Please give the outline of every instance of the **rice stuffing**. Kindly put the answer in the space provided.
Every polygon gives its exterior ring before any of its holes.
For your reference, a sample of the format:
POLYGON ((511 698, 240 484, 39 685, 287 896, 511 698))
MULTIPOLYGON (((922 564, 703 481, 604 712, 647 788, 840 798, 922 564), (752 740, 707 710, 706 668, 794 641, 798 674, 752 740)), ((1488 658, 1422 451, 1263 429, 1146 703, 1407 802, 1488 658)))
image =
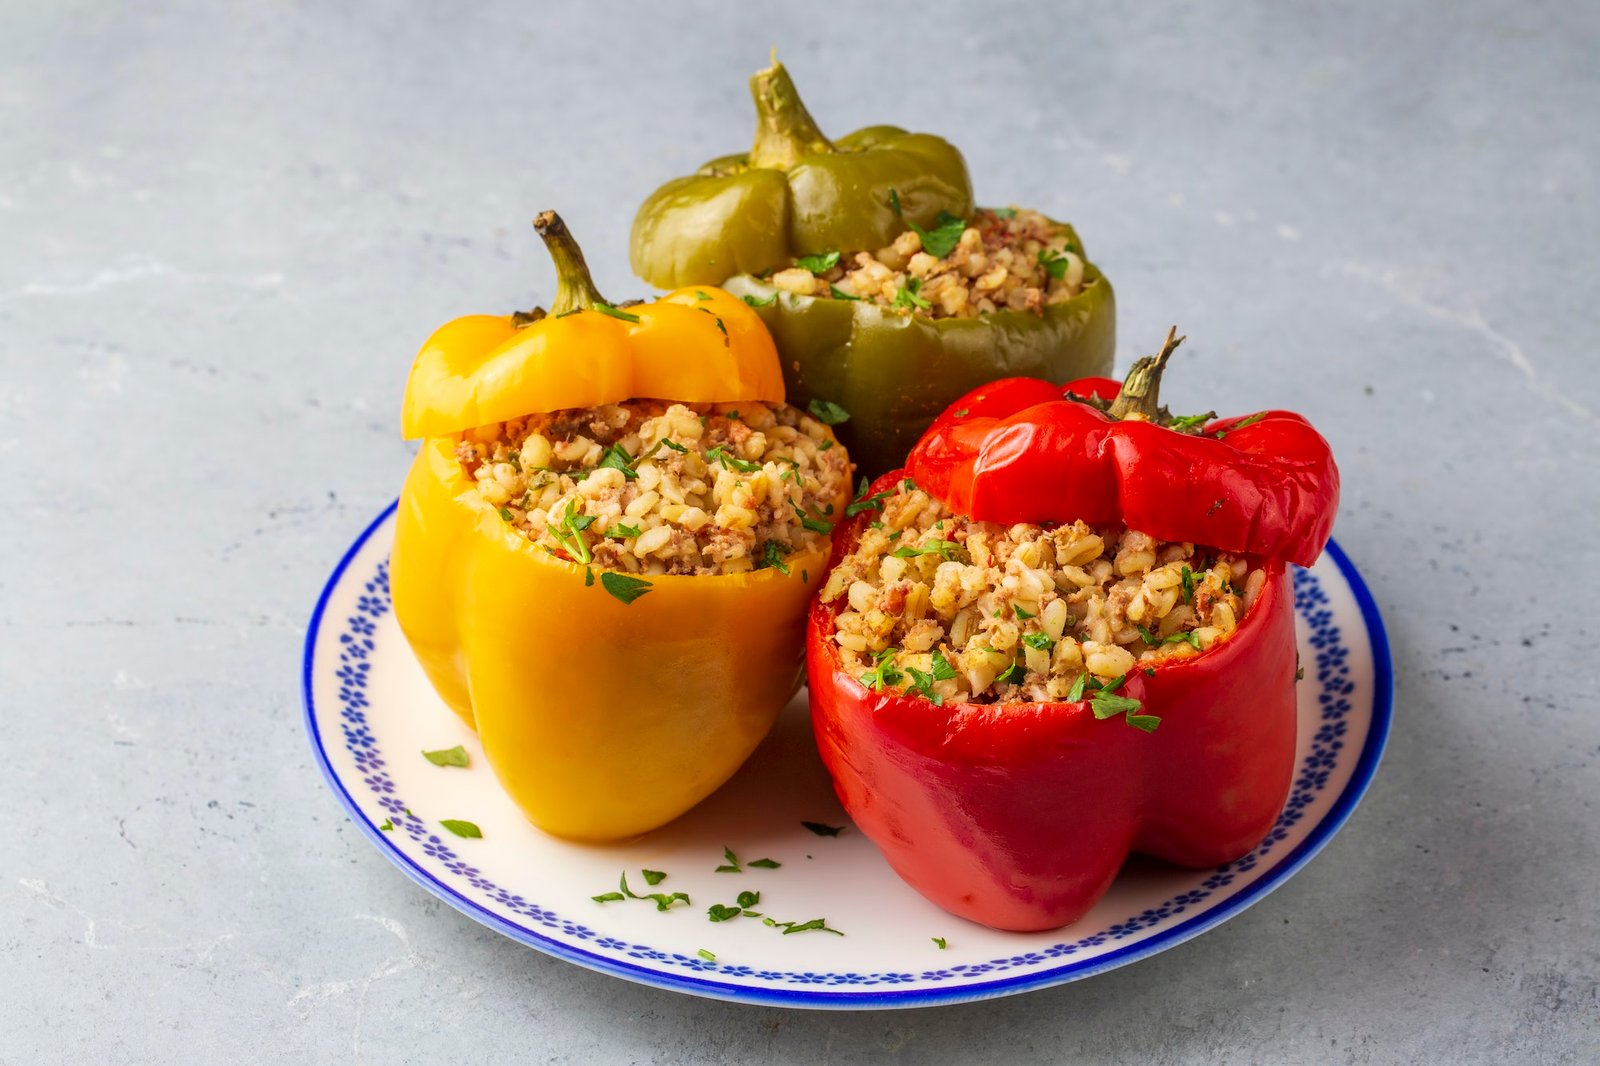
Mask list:
POLYGON ((791 295, 864 301, 932 318, 971 318, 1003 310, 1043 313, 1048 306, 1070 300, 1096 282, 1086 275, 1081 251, 1071 240, 1066 228, 1036 211, 1014 208, 978 209, 964 226, 957 220, 925 237, 910 229, 882 249, 807 257, 770 276, 772 286, 791 295))
POLYGON ((644 399, 589 408, 558 411, 480 427, 463 435, 456 453, 480 497, 495 508, 507 525, 556 556, 630 574, 730 574, 771 567, 787 572, 786 559, 796 551, 824 547, 835 517, 833 503, 847 490, 848 460, 821 422, 788 405, 759 403, 686 404, 644 399))
POLYGON ((1243 558, 1187 543, 1158 541, 1138 531, 1092 528, 1084 523, 1004 526, 960 517, 906 479, 880 500, 881 512, 831 574, 820 595, 825 604, 841 602, 832 633, 844 669, 874 689, 918 691, 932 700, 982 703, 1076 699, 1091 689, 1168 660, 1198 655, 1233 632, 1264 586, 1266 573, 1243 558))

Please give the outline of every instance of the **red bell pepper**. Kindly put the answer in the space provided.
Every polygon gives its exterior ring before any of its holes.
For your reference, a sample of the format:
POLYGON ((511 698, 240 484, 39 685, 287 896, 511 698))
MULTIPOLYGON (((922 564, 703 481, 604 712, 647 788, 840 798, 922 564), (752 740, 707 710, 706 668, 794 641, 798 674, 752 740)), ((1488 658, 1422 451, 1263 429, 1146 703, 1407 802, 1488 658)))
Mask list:
MULTIPOLYGON (((1267 573, 1264 587, 1232 633, 1197 656, 1164 659, 1129 676, 1120 690, 1162 721, 1152 733, 1097 719, 1090 702, 936 704, 914 693, 874 692, 841 668, 833 621, 844 601, 812 604, 807 651, 811 707, 818 747, 845 809, 908 884, 951 913, 1004 930, 1044 930, 1074 922, 1102 897, 1131 851, 1196 868, 1232 861, 1260 842, 1278 817, 1292 779, 1296 728, 1296 652, 1290 584, 1283 557, 1311 562, 1327 538, 1338 479, 1325 445, 1302 419, 1277 413, 1256 420, 1294 453, 1281 464, 1292 491, 1273 481, 1265 430, 1253 439, 1237 418, 1208 423, 1205 438, 1162 426, 1170 418, 1154 406, 1161 366, 1176 343, 1170 338, 1162 356, 1138 362, 1119 401, 1114 381, 1074 382, 1066 390, 1110 404, 1107 410, 1042 382, 1010 379, 973 391, 932 424, 905 469, 885 475, 867 491, 884 492, 908 475, 954 510, 999 523, 1087 520, 1242 552, 1267 573), (1176 475, 1186 461, 1192 481, 1243 514, 1237 522, 1220 523, 1176 475), (1144 480, 1145 466, 1176 499, 1165 511, 1144 480), (1266 494, 1279 504, 1301 500, 1305 510, 1253 512, 1266 494), (1130 412, 1151 420, 1140 426, 1117 418, 1130 412)), ((873 511, 850 517, 834 534, 834 563, 852 551, 873 511)))
POLYGON ((1159 355, 1138 361, 1123 385, 1106 378, 1083 378, 1059 387, 1037 379, 1008 378, 978 388, 957 401, 934 421, 909 456, 907 468, 917 484, 958 512, 980 520, 1007 523, 1084 521, 1092 525, 1122 524, 1161 540, 1194 542, 1226 551, 1312 565, 1330 535, 1338 496, 1338 474, 1326 441, 1300 414, 1274 410, 1201 423, 1164 417, 1157 400, 1161 372, 1181 339, 1170 336, 1159 355))

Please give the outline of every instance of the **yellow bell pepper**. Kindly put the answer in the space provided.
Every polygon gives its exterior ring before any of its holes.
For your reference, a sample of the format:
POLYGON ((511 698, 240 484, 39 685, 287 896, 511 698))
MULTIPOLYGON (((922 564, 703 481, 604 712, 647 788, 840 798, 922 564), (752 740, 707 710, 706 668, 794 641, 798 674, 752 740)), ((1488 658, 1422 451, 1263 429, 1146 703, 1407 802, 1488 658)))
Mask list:
POLYGON ((794 552, 779 568, 712 576, 653 575, 646 592, 628 603, 606 591, 585 566, 554 556, 516 531, 478 493, 454 451, 465 430, 522 415, 650 397, 685 402, 783 401, 783 387, 775 350, 758 317, 746 304, 711 286, 682 290, 654 303, 617 310, 601 300, 560 220, 547 213, 536 223, 556 259, 561 284, 549 314, 460 318, 439 330, 419 354, 408 386, 402 418, 407 435, 426 435, 401 494, 390 574, 396 617, 439 695, 480 735, 486 757, 508 793, 536 826, 562 837, 603 842, 636 836, 682 815, 731 776, 764 737, 801 678, 805 605, 826 570, 825 548, 794 552))

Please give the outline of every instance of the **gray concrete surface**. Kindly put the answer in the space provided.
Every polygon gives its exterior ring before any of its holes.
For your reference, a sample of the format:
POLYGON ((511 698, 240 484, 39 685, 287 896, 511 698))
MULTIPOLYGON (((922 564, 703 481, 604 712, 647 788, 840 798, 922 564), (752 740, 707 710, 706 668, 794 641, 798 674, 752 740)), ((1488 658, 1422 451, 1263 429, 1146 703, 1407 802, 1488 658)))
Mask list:
POLYGON ((9 3, 0 35, 0 626, 0 1062, 1398 1062, 1593 1062, 1600 1053, 1600 733, 1593 602, 1600 570, 1600 361, 1595 360, 1600 7, 1578 3, 1244 4, 807 6, 493 5, 9 3), (300 727, 297 682, 303 627, 320 586, 346 545, 396 492, 408 457, 395 417, 408 360, 434 325, 459 312, 527 305, 550 278, 527 222, 538 208, 562 209, 610 293, 630 293, 624 242, 634 205, 658 182, 747 140, 745 79, 777 44, 829 130, 886 120, 941 131, 966 149, 981 200, 1033 203, 1077 222, 1120 293, 1123 365, 1177 321, 1192 339, 1175 406, 1306 411, 1334 442, 1346 482, 1337 535, 1368 577, 1390 622, 1398 668, 1397 729, 1373 791, 1341 836, 1300 876, 1242 917, 1182 948, 1090 981, 1002 1001, 929 1011, 848 1016, 740 1008, 637 987, 552 960, 478 927, 405 881, 346 821, 314 768, 300 727))

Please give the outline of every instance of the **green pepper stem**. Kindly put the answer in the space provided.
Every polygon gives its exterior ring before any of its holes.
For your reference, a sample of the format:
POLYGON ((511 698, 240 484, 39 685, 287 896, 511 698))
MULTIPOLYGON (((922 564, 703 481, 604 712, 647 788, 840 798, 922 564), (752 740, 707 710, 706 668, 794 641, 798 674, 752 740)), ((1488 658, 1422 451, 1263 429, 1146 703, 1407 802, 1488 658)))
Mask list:
POLYGON ((805 106, 789 73, 777 60, 774 48, 771 66, 751 77, 749 82, 757 114, 757 127, 749 158, 750 167, 766 169, 789 169, 805 155, 833 152, 836 148, 823 133, 805 106))
POLYGON ((1168 361, 1173 353, 1186 338, 1176 335, 1176 327, 1172 326, 1161 348, 1157 355, 1141 357, 1133 364, 1117 396, 1108 409, 1108 414, 1113 418, 1121 420, 1133 417, 1148 421, 1160 421, 1159 390, 1161 378, 1168 361))
POLYGON ((607 303, 595 286, 579 246, 558 214, 553 211, 544 211, 535 218, 534 227, 545 245, 553 261, 557 276, 557 289, 548 312, 552 316, 590 308, 594 303, 607 303))

